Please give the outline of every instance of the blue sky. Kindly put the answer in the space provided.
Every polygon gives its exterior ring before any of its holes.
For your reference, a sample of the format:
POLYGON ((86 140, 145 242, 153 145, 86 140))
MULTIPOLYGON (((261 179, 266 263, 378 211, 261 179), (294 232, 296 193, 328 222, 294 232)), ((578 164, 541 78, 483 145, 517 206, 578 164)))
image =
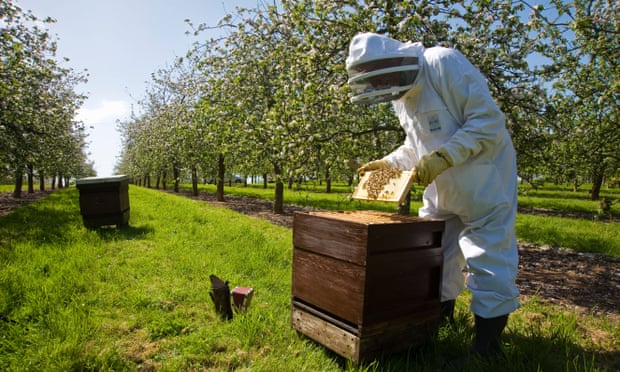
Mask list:
MULTIPOLYGON (((190 30, 184 20, 189 19, 195 24, 204 23, 214 26, 225 14, 234 12, 236 6, 256 8, 257 0, 15 0, 16 4, 26 10, 30 10, 39 18, 51 17, 58 21, 48 27, 58 42, 57 58, 70 58, 66 65, 77 71, 88 70, 88 83, 77 87, 78 92, 85 93, 88 97, 77 117, 93 129, 89 129, 89 159, 93 161, 99 177, 113 175, 113 169, 120 154, 121 140, 116 128, 116 120, 127 120, 132 105, 144 95, 151 73, 172 63, 176 57, 184 55, 196 39, 184 33, 190 30)), ((199 38, 203 40, 212 35, 202 33, 199 38)))

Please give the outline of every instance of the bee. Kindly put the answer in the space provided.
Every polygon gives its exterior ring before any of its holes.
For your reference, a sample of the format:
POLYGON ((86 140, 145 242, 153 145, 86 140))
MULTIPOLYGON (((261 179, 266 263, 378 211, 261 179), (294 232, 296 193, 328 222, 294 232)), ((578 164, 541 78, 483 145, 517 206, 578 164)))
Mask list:
POLYGON ((402 170, 395 168, 381 168, 371 173, 363 187, 367 190, 368 197, 371 199, 375 199, 379 198, 384 187, 393 179, 401 177, 402 170))

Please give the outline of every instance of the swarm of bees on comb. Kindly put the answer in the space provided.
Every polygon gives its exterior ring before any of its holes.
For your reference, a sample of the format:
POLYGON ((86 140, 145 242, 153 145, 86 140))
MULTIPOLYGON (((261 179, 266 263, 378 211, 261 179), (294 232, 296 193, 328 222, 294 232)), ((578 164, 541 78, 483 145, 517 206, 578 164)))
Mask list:
POLYGON ((399 178, 401 176, 402 170, 395 168, 382 168, 372 172, 368 178, 367 182, 362 186, 367 192, 368 197, 371 199, 375 199, 379 198, 384 187, 389 183, 391 179, 399 178))

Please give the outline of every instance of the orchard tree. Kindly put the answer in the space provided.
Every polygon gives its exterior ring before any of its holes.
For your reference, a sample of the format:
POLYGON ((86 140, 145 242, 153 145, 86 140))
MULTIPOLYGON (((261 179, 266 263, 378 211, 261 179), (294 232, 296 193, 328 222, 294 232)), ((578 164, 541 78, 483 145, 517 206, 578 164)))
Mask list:
POLYGON ((286 61, 288 49, 297 42, 286 22, 278 22, 281 16, 276 6, 239 12, 246 17, 243 22, 239 23, 222 44, 215 77, 217 80, 218 100, 228 115, 219 124, 224 132, 234 133, 233 139, 234 145, 247 150, 248 157, 244 160, 246 165, 253 166, 258 162, 271 164, 276 182, 274 212, 279 213, 283 212, 283 178, 286 161, 293 150, 293 140, 299 135, 292 126, 286 100, 287 96, 296 94, 292 85, 284 82, 294 61, 286 61))
MULTIPOLYGON (((537 52, 536 46, 545 41, 537 32, 540 25, 531 21, 538 9, 520 1, 507 3, 503 2, 473 1, 466 2, 445 0, 416 3, 412 2, 372 1, 356 2, 345 7, 345 2, 295 2, 306 6, 299 6, 299 19, 307 20, 306 25, 303 21, 298 24, 308 38, 312 38, 314 49, 333 44, 332 49, 324 48, 321 54, 335 57, 322 61, 333 77, 341 76, 340 84, 345 85, 344 59, 348 42, 353 34, 360 31, 371 31, 385 34, 400 40, 422 41, 426 48, 439 45, 454 47, 462 51, 488 78, 490 90, 507 117, 507 124, 513 135, 521 164, 525 167, 540 163, 539 148, 549 143, 548 132, 542 117, 545 113, 545 95, 540 82, 531 70, 528 62, 537 52), (348 9, 332 19, 320 19, 316 28, 312 28, 315 17, 309 4, 314 4, 321 15, 329 14, 329 8, 348 9), (323 9, 316 4, 323 4, 323 9)), ((363 161, 380 157, 402 142, 402 132, 392 112, 390 104, 381 104, 366 108, 354 108, 342 95, 333 97, 318 89, 319 96, 328 97, 338 109, 340 115, 327 116, 336 121, 340 132, 336 132, 327 125, 317 131, 330 140, 324 143, 337 143, 333 151, 326 152, 327 158, 335 156, 341 148, 363 161), (351 141, 347 140, 345 133, 351 134, 351 141), (359 154, 355 149, 364 149, 359 154)), ((314 119, 326 117, 318 114, 314 119)), ((308 59, 300 55, 301 61, 308 59)))
POLYGON ((143 114, 138 117, 132 114, 132 120, 119 124, 119 130, 125 140, 119 170, 132 175, 150 186, 150 177, 153 173, 157 177, 156 184, 157 189, 161 183, 165 189, 170 174, 174 184, 174 190, 179 192, 179 183, 185 170, 189 170, 192 178, 193 192, 197 195, 198 170, 208 146, 200 116, 195 107, 199 97, 201 81, 195 61, 185 58, 178 58, 172 66, 160 69, 152 75, 152 80, 144 99, 140 101, 143 114))
POLYGON ((51 18, 40 20, 29 11, 25 12, 10 1, 0 0, 1 18, 3 26, 0 30, 0 135, 0 160, 13 174, 15 185, 13 195, 20 198, 24 173, 33 175, 35 169, 39 169, 42 175, 49 166, 49 158, 59 158, 69 153, 78 157, 64 160, 63 165, 57 165, 54 169, 66 177, 75 175, 72 160, 81 161, 85 160, 83 153, 84 140, 71 141, 72 138, 82 138, 81 125, 73 122, 73 116, 85 97, 74 92, 75 86, 79 83, 87 81, 83 75, 74 73, 71 69, 61 68, 55 60, 56 44, 45 29, 40 28, 36 22, 51 23, 51 18), (56 142, 66 140, 62 154, 54 151, 56 142))
POLYGON ((197 194, 198 168, 202 155, 207 149, 205 138, 202 134, 202 127, 195 106, 200 97, 200 87, 204 79, 198 72, 195 62, 186 58, 179 58, 166 74, 161 74, 161 79, 156 80, 164 89, 170 92, 171 98, 169 102, 163 106, 158 115, 160 125, 163 125, 162 132, 167 134, 162 138, 168 147, 168 152, 170 156, 174 182, 174 190, 178 193, 180 179, 183 171, 188 169, 191 175, 194 194, 197 194))
POLYGON ((151 171, 155 171, 157 179, 156 185, 158 188, 161 182, 166 189, 166 183, 170 175, 174 183, 174 190, 178 191, 182 168, 186 165, 189 152, 187 145, 190 133, 187 129, 191 122, 191 105, 195 89, 188 89, 189 80, 184 80, 184 73, 181 59, 173 66, 160 69, 152 75, 152 80, 145 97, 141 102, 145 119, 137 129, 147 130, 138 137, 142 140, 141 145, 148 148, 149 152, 139 154, 145 158, 140 162, 149 165, 142 171, 150 175, 151 171))
POLYGON ((542 71, 544 76, 553 86, 552 104, 555 110, 549 122, 552 132, 556 151, 553 161, 562 156, 565 160, 564 177, 571 177, 575 187, 584 180, 592 182, 591 196, 593 200, 599 199, 600 189, 606 175, 611 177, 620 163, 618 148, 620 141, 619 113, 620 91, 620 30, 617 4, 613 1, 601 0, 576 0, 571 2, 552 1, 556 17, 540 17, 539 22, 555 32, 553 42, 545 49, 540 50, 554 63, 542 71))
POLYGON ((391 141, 384 143, 389 146, 368 146, 377 137, 364 135, 370 133, 380 135, 390 133, 394 142, 399 139, 402 132, 393 116, 386 116, 386 110, 368 110, 349 103, 349 93, 345 63, 348 45, 351 39, 358 30, 358 25, 354 8, 346 6, 346 2, 330 1, 283 2, 283 8, 286 12, 288 21, 298 34, 299 41, 290 58, 296 61, 296 74, 290 79, 296 83, 298 94, 289 99, 296 124, 306 137, 298 146, 298 152, 291 162, 296 173, 291 176, 313 175, 325 182, 325 191, 330 193, 332 177, 352 181, 361 158, 367 158, 369 150, 375 152, 387 151, 393 146, 391 141))
POLYGON ((123 122, 119 121, 117 124, 117 129, 121 135, 123 146, 121 152, 120 161, 116 167, 117 173, 128 174, 137 184, 149 187, 151 186, 150 177, 154 170, 154 161, 150 155, 155 148, 152 144, 149 125, 149 118, 147 114, 137 117, 132 112, 131 119, 123 122))
MULTIPOLYGON (((236 83, 240 80, 235 71, 230 69, 229 55, 225 45, 225 41, 211 39, 204 45, 197 45, 194 49, 194 57, 199 59, 199 70, 203 76, 200 88, 200 98, 196 104, 197 122, 204 148, 201 159, 202 169, 206 176, 215 180, 216 186, 216 199, 224 202, 224 184, 227 173, 232 174, 232 160, 240 153, 247 153, 246 159, 250 159, 253 152, 251 148, 245 147, 242 139, 245 134, 244 122, 245 114, 243 101, 236 96, 238 87, 236 83), (226 163, 231 165, 227 171, 226 163)), ((241 160, 237 165, 237 170, 244 167, 249 162, 241 160)))
MULTIPOLYGON (((227 95, 226 101, 237 103, 237 123, 240 129, 239 147, 262 145, 249 159, 264 159, 272 164, 277 181, 310 172, 325 172, 321 175, 329 178, 329 168, 355 164, 347 160, 367 161, 374 156, 381 156, 402 142, 402 133, 387 103, 370 109, 354 107, 348 102, 344 61, 350 38, 358 31, 375 31, 405 40, 421 40, 428 46, 445 45, 461 48, 488 77, 491 90, 508 116, 513 134, 528 133, 529 139, 516 144, 533 153, 527 146, 535 146, 534 138, 540 141, 547 139, 537 126, 540 121, 532 119, 524 122, 524 117, 540 115, 542 108, 542 92, 528 68, 526 60, 535 50, 535 23, 527 23, 521 14, 529 9, 526 3, 498 4, 481 1, 465 4, 455 1, 435 1, 418 4, 387 1, 348 2, 344 1, 282 1, 280 5, 241 12, 246 16, 226 39, 222 53, 226 62, 222 68, 223 93, 227 95), (359 146, 370 142, 376 146, 359 146)), ((276 210, 282 186, 276 182, 276 210)))
MULTIPOLYGON (((587 143, 570 142, 570 137, 580 133, 602 140, 604 130, 611 133, 608 143, 618 142, 612 125, 617 118, 617 48, 599 49, 602 44, 616 45, 617 32, 613 33, 613 6, 578 6, 551 1, 546 8, 523 1, 503 2, 442 0, 419 2, 375 1, 281 1, 268 6, 263 3, 256 9, 238 9, 236 14, 227 16, 214 28, 228 32, 206 44, 208 52, 196 63, 203 75, 195 93, 201 96, 194 116, 188 101, 178 106, 178 83, 165 82, 162 76, 154 77, 157 88, 149 92, 146 116, 140 123, 150 132, 140 141, 151 144, 135 148, 148 148, 151 166, 158 170, 171 164, 171 156, 187 166, 198 161, 205 172, 213 161, 218 169, 218 195, 223 196, 224 168, 243 174, 268 172, 276 181, 274 211, 282 212, 283 181, 309 175, 325 178, 327 191, 333 176, 353 178, 358 164, 383 156, 402 143, 403 132, 388 103, 368 107, 353 106, 349 101, 344 62, 351 37, 360 31, 375 31, 402 40, 422 41, 426 47, 451 46, 463 52, 487 77, 490 91, 504 112, 517 149, 519 173, 528 177, 544 172, 556 149, 574 152, 576 161, 597 150, 590 145, 580 152, 579 147, 587 143), (586 90, 584 80, 593 78, 607 80, 608 90, 598 87, 586 90), (581 127, 581 133, 569 124, 575 120, 597 122, 597 131, 581 127), (559 21, 568 15, 576 20, 565 25, 566 30, 584 37, 567 38, 559 21), (554 97, 544 89, 554 82, 572 82, 560 89, 561 85, 553 86, 554 97), (537 61, 544 56, 553 63, 547 66, 537 61), (589 68, 583 67, 583 61, 592 61, 589 68), (595 102, 600 106, 598 111, 591 110, 595 102), (573 70, 574 80, 565 78, 573 70), (585 103, 584 110, 576 110, 585 103)), ((613 163, 616 152, 604 142, 597 142, 603 156, 598 164, 613 163)), ((197 33, 209 27, 201 25, 196 28, 197 33)))
POLYGON ((421 41, 426 47, 441 46, 454 47, 463 53, 487 78, 490 91, 507 118, 507 127, 511 132, 519 160, 519 170, 530 168, 541 162, 539 149, 549 144, 548 131, 542 118, 545 113, 545 93, 541 82, 534 73, 531 64, 538 52, 538 46, 547 43, 546 35, 540 31, 544 25, 531 21, 536 17, 539 8, 524 1, 494 2, 481 0, 469 1, 440 0, 419 2, 367 1, 355 12, 356 23, 367 30, 383 33, 400 40, 421 41))

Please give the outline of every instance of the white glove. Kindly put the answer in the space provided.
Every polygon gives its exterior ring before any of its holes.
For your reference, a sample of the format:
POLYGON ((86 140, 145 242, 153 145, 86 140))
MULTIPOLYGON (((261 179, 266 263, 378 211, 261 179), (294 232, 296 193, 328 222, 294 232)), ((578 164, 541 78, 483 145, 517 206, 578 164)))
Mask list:
POLYGON ((390 163, 386 160, 382 159, 378 160, 375 160, 367 163, 363 165, 357 170, 360 175, 363 176, 366 171, 370 171, 385 168, 391 168, 391 167, 390 163))
POLYGON ((452 166, 452 161, 444 150, 440 148, 422 157, 412 171, 412 179, 425 187, 434 181, 436 177, 447 169, 452 166))

